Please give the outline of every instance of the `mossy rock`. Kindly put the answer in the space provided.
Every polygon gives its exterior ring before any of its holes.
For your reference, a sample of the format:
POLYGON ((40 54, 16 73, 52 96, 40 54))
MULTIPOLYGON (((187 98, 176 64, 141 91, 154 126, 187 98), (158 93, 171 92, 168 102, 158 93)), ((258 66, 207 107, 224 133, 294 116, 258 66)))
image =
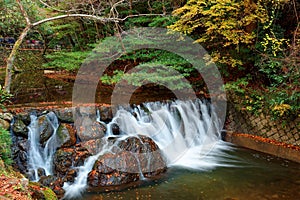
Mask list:
POLYGON ((41 200, 58 200, 57 196, 56 195, 50 188, 43 186, 39 183, 35 182, 30 182, 29 185, 29 189, 32 193, 31 192, 32 199, 41 200))
POLYGON ((44 196, 46 200, 57 200, 58 199, 56 195, 50 188, 46 188, 43 192, 44 196))

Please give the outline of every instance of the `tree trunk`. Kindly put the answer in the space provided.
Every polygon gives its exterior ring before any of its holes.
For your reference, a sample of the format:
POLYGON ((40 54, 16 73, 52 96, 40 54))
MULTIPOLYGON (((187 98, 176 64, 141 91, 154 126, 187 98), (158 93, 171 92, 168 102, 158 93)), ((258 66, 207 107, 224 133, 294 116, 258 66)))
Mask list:
MULTIPOLYGON (((121 21, 125 21, 128 17, 132 17, 143 16, 148 15, 148 14, 144 14, 130 15, 123 18, 108 18, 94 15, 84 14, 66 14, 48 18, 43 19, 38 21, 34 23, 31 23, 26 11, 23 7, 23 6, 20 0, 16 0, 16 1, 19 6, 20 10, 26 21, 26 27, 22 32, 18 39, 15 43, 9 56, 7 60, 6 72, 5 81, 4 87, 5 91, 10 92, 12 77, 14 67, 13 63, 17 52, 24 39, 30 30, 32 28, 41 24, 52 21, 67 18, 86 18, 91 19, 102 22, 102 23, 113 22, 117 23, 121 21)), ((150 0, 148 0, 149 6, 150 4, 150 0)), ((74 41, 70 40, 71 44, 74 41)), ((157 15, 159 14, 155 14, 153 15, 157 15)))
POLYGON ((28 32, 31 28, 32 27, 28 25, 22 32, 21 34, 15 43, 9 56, 7 60, 6 72, 5 81, 4 87, 5 91, 10 92, 10 88, 11 84, 12 76, 14 68, 14 65, 13 65, 15 57, 17 53, 17 51, 19 47, 22 43, 28 32))

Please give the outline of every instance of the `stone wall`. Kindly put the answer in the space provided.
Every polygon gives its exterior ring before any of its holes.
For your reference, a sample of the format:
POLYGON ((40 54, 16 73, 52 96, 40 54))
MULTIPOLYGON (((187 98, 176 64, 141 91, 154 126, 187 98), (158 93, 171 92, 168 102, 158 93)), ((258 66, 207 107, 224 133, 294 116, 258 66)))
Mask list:
POLYGON ((300 117, 294 120, 285 124, 279 121, 275 121, 270 118, 267 114, 262 113, 258 116, 249 112, 249 111, 241 109, 237 104, 228 103, 227 112, 227 116, 225 128, 227 132, 228 131, 238 133, 245 133, 266 138, 293 145, 300 146, 300 117))

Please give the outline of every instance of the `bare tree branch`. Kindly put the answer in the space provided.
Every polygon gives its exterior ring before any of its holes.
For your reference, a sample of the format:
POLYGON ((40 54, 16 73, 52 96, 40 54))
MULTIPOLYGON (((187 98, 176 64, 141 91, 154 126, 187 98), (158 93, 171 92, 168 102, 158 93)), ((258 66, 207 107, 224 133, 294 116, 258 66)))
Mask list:
POLYGON ((32 24, 32 26, 36 26, 50 21, 62 19, 66 18, 75 17, 75 18, 80 17, 92 19, 103 22, 103 23, 112 22, 117 22, 122 21, 122 19, 114 18, 110 18, 100 17, 95 15, 83 14, 64 14, 66 15, 61 15, 44 19, 39 21, 32 24))
POLYGON ((129 18, 131 18, 143 16, 166 16, 166 15, 162 13, 163 14, 141 14, 129 15, 123 18, 119 19, 119 21, 124 21, 128 19, 129 18))
POLYGON ((24 16, 27 26, 31 26, 31 23, 26 11, 25 10, 23 6, 20 2, 20 0, 16 0, 17 3, 20 9, 22 15, 24 16))

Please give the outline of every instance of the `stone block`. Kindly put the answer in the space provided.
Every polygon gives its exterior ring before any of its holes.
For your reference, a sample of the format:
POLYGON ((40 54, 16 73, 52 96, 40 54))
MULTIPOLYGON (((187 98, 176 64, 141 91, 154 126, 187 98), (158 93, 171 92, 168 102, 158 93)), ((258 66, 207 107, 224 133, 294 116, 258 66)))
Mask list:
POLYGON ((281 137, 281 140, 284 141, 288 141, 290 139, 285 135, 281 137))
POLYGON ((266 133, 267 137, 272 137, 270 136, 274 135, 274 132, 273 132, 270 131, 266 133))

